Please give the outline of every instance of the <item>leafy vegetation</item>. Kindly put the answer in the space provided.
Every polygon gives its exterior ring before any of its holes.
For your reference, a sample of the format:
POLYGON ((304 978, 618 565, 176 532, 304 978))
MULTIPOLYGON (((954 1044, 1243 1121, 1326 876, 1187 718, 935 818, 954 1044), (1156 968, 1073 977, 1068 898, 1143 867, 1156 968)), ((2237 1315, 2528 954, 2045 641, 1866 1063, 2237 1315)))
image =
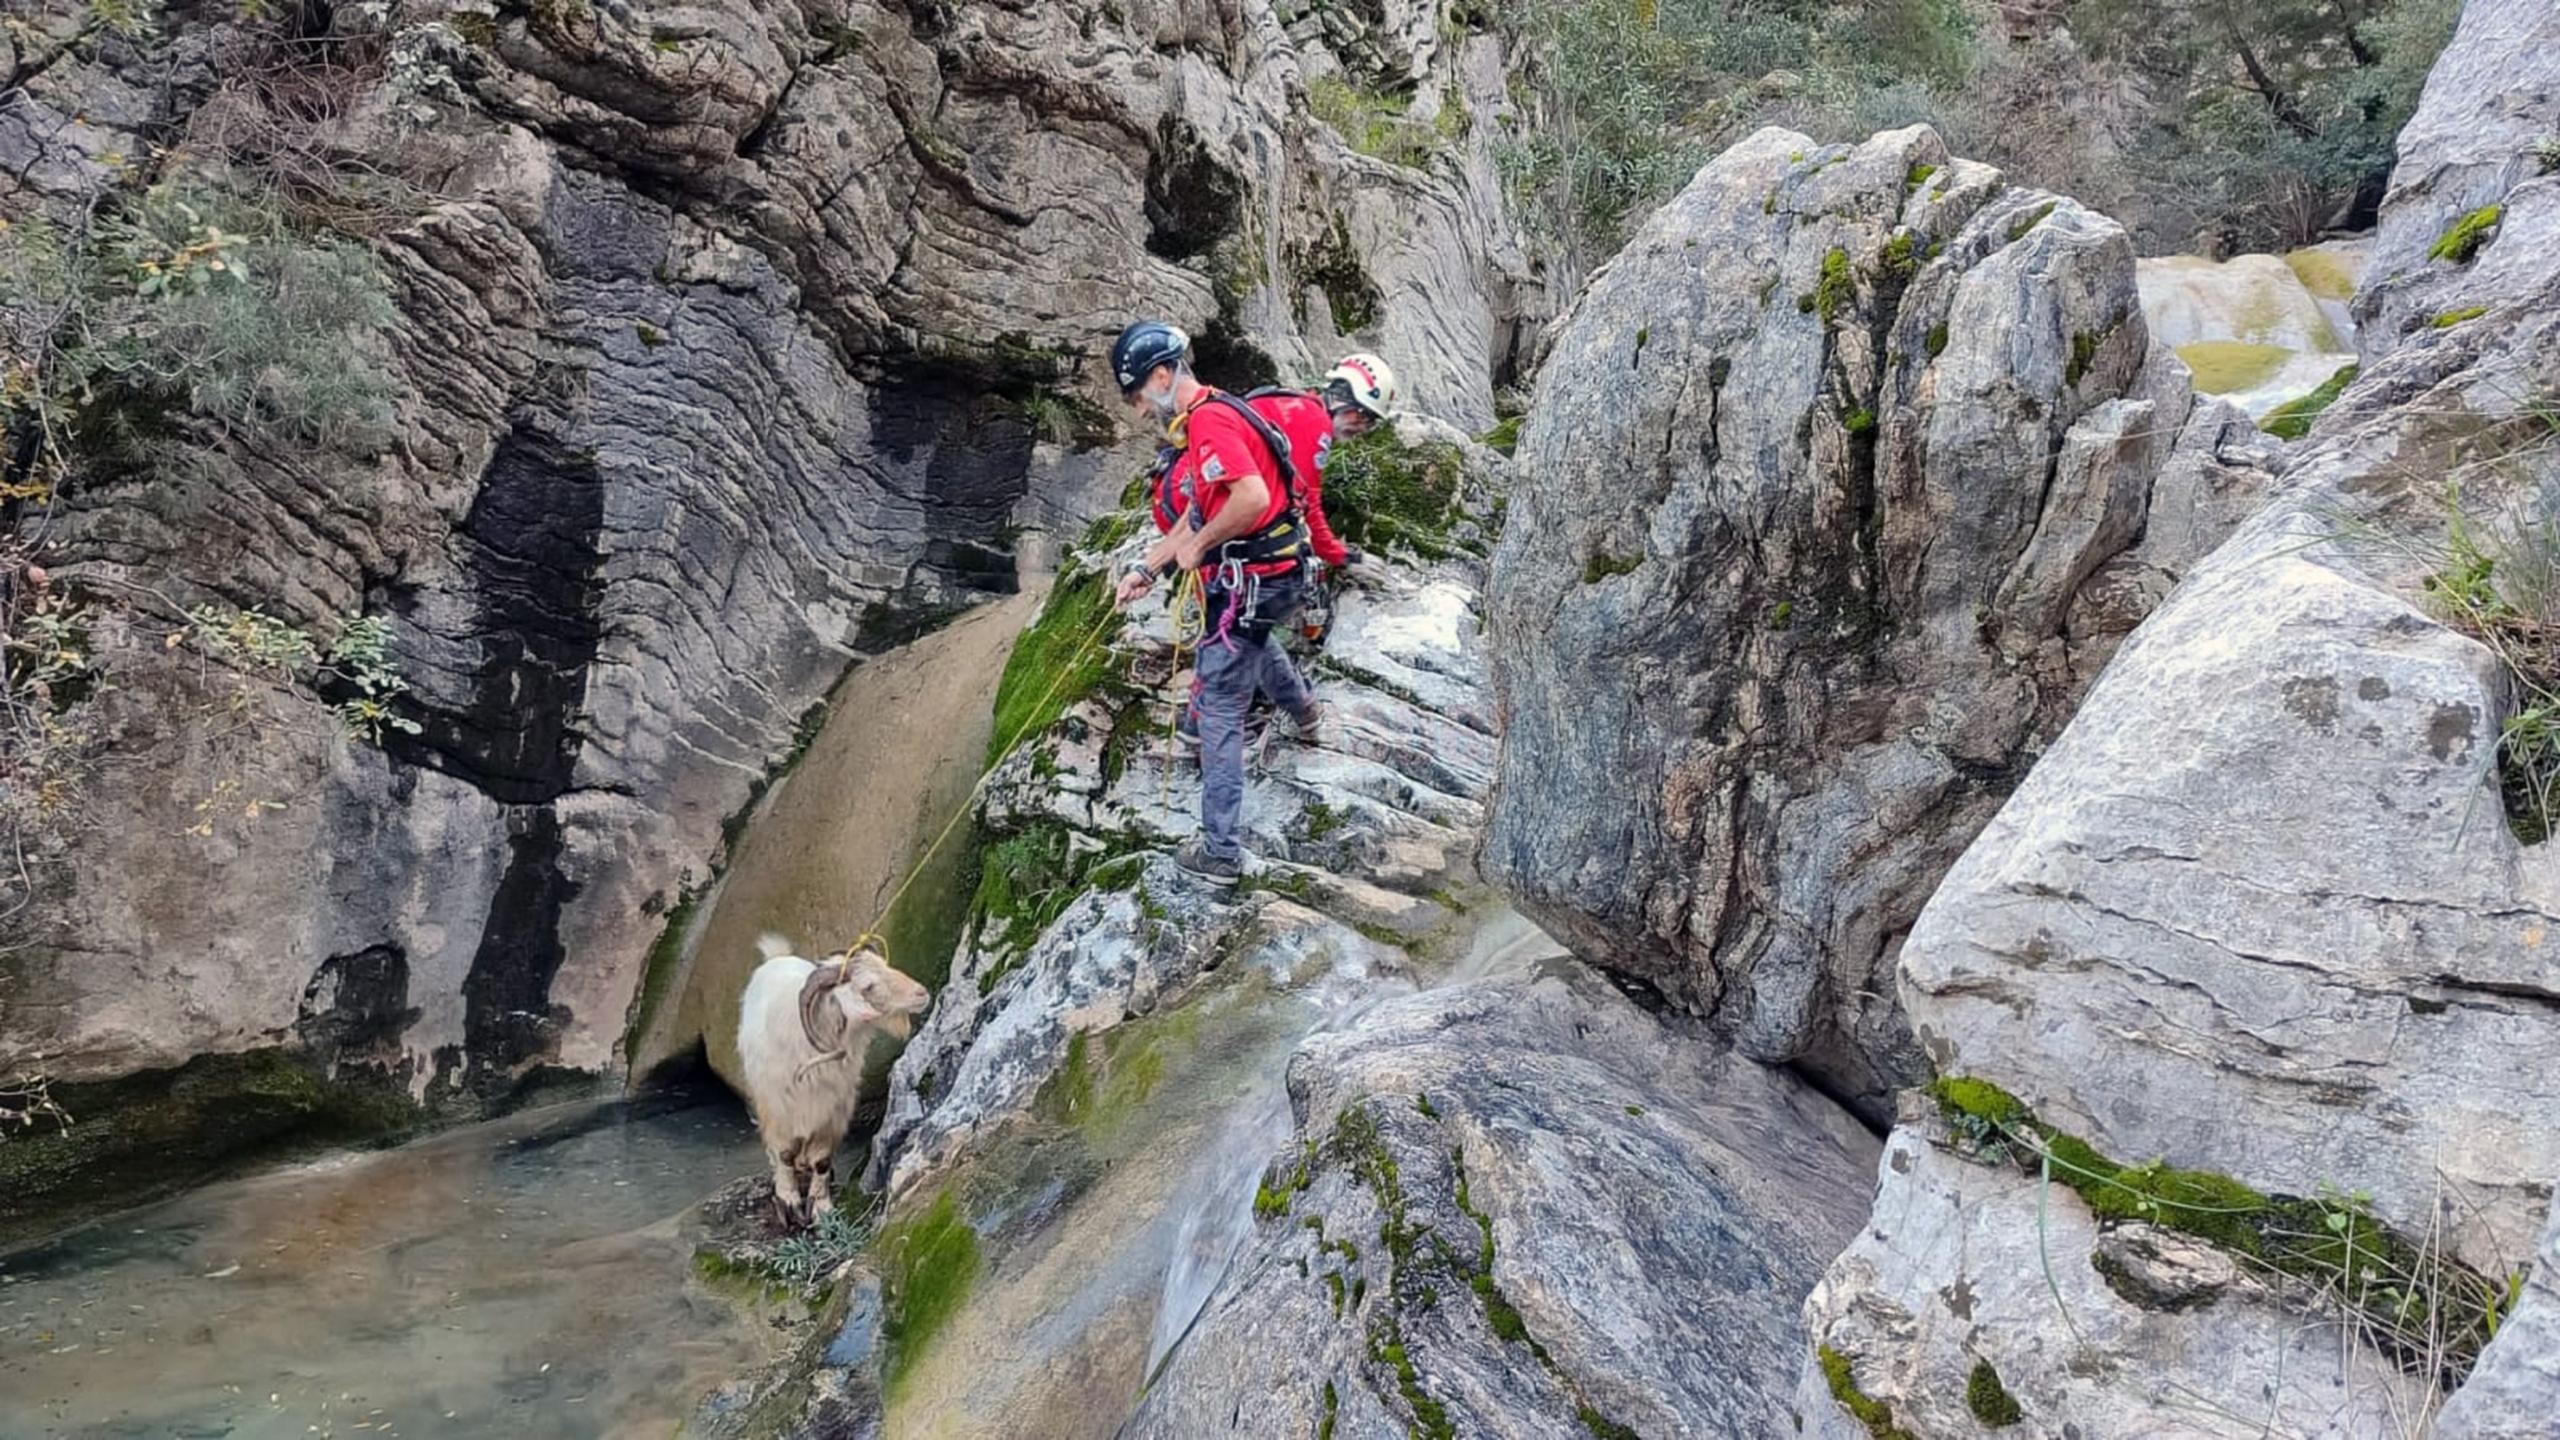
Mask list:
POLYGON ((2444 551, 2422 586, 2442 618, 2495 651, 2516 684, 2516 708, 2501 723, 2497 752, 2507 820, 2517 838, 2531 845, 2550 837, 2560 819, 2560 514, 2554 514, 2555 484, 2547 477, 2532 498, 2481 513, 2467 512, 2458 492, 2449 497, 2444 551))
POLYGON ((220 483, 219 461, 248 454, 259 464, 317 462, 379 443, 391 411, 380 336, 395 320, 387 278, 369 248, 355 239, 295 227, 281 196, 245 171, 175 177, 132 193, 101 189, 81 221, 0 223, 0 430, 0 657, 0 914, 13 913, 31 898, 30 856, 75 826, 107 741, 94 730, 85 702, 155 649, 200 662, 235 723, 219 727, 204 774, 187 778, 197 800, 177 829, 209 837, 223 820, 251 821, 283 804, 244 781, 247 751, 297 733, 304 704, 331 711, 344 734, 366 742, 421 728, 398 707, 406 686, 391 658, 392 636, 380 617, 317 617, 298 623, 254 607, 176 603, 110 575, 74 569, 59 578, 34 561, 33 546, 64 491, 98 482, 220 483))
POLYGON ((810 1229, 790 1236, 776 1245, 762 1267, 774 1281, 798 1293, 811 1294, 820 1291, 845 1264, 859 1257, 869 1246, 875 1234, 877 1212, 872 1210, 852 1211, 836 1207, 821 1215, 810 1229))
MULTIPOLYGON (((1336 74, 1312 79, 1307 86, 1309 108, 1316 117, 1334 128, 1355 151, 1405 167, 1419 168, 1453 136, 1442 129, 1409 116, 1410 97, 1401 93, 1362 90, 1336 74)), ((1445 126, 1458 111, 1454 105, 1444 105, 1440 118, 1445 126)))
MULTIPOLYGON (((2311 239, 2332 222, 2367 223, 2428 67, 2450 34, 2457 0, 2274 0, 2241 8, 2199 0, 2074 0, 2068 31, 2017 39, 1979 29, 1972 9, 1954 0, 1754 0, 1498 0, 1486 8, 1495 24, 1525 43, 1530 58, 1518 121, 1500 154, 1523 211, 1585 268, 1616 248, 1633 218, 1678 188, 1705 158, 1765 123, 1785 123, 1825 141, 1861 140, 1877 128, 1930 121, 1958 153, 2000 164, 2016 181, 2071 195, 2127 221, 2148 254, 2189 248, 2201 231, 2212 244, 2283 250, 2311 239), (2100 88, 2141 94, 2131 142, 2091 116, 2084 97, 2100 88)), ((1916 191, 1932 174, 1918 166, 1905 180, 1916 191)))

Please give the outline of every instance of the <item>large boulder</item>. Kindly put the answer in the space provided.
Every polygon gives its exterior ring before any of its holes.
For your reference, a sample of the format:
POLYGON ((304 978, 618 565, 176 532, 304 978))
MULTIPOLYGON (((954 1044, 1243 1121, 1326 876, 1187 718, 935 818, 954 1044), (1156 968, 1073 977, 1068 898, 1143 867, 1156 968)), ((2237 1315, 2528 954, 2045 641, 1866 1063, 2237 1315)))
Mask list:
POLYGON ((2334 1437, 2406 1434, 2380 1423, 2387 1414, 2424 1414, 2428 1389, 2369 1348, 2342 1347, 2336 1324, 2323 1324, 2317 1283, 2266 1272, 2196 1239, 2142 1220, 2106 1228, 2076 1193, 2013 1166, 1986 1166, 1952 1153, 1944 1127, 1915 1117, 1886 1142, 1875 1212, 1806 1304, 1806 1323, 1820 1350, 1801 1370, 1798 1404, 1816 1440, 1865 1440, 1874 1433, 1850 1404, 1880 1407, 1905 1436, 1976 1436, 2008 1414, 2017 1434, 2043 1436, 2334 1437))
POLYGON ((1518 479, 1492 588, 1495 667, 1506 731, 1485 866, 1525 910, 1587 958, 1643 980, 1719 1022, 1749 1056, 1802 1066, 1873 1115, 1924 1065, 1891 995, 1895 952, 1931 888, 2005 798, 2133 621, 2256 497, 2262 451, 2236 411, 2193 403, 2184 369, 2149 337, 2122 229, 2067 199, 2012 186, 1916 127, 1842 147, 1766 129, 1717 157, 1593 281, 1558 330, 1522 436, 1518 479))
POLYGON ((1794 1359, 1803 1344, 1795 1311, 1828 1251, 1849 1237, 1864 1211, 1875 1142, 1846 1113, 1799 1080, 1718 1049, 1693 1028, 1652 1017, 1580 964, 1559 960, 1530 974, 1457 985, 1388 1003, 1351 1030, 1316 1036, 1293 1058, 1288 1081, 1298 1134, 1269 1165, 1253 1231, 1204 1309, 1155 1375, 1125 1435, 1151 1440, 1218 1434, 1250 1437, 1456 1435, 1586 1440, 1593 1435, 1704 1437, 1790 1434, 1794 1359))

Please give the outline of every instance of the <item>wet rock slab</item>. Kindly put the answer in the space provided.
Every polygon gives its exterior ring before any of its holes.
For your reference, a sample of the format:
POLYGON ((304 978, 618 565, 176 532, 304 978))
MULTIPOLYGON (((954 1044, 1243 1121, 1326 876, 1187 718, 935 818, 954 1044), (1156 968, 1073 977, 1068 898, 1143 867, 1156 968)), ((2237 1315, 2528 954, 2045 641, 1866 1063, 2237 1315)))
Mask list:
POLYGON ((1299 1134, 1269 1165, 1250 1239, 1190 1330, 1159 1370, 1126 1434, 1148 1440, 1198 1436, 1407 1436, 1771 1435, 1788 1433, 1801 1297, 1865 1212, 1876 1143, 1841 1109, 1791 1076, 1746 1062, 1648 1014, 1578 963, 1555 960, 1528 974, 1469 982, 1387 1003, 1352 1031, 1315 1036, 1292 1060, 1288 1082, 1299 1134))

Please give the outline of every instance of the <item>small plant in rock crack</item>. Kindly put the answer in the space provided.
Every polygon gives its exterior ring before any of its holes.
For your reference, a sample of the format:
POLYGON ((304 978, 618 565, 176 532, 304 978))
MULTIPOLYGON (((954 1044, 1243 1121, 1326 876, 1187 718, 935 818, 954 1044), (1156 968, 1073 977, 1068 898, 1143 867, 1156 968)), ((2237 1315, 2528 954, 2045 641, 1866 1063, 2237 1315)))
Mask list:
POLYGON ((777 1244, 763 1266, 775 1281, 800 1293, 818 1291, 849 1261, 860 1255, 869 1245, 877 1226, 877 1210, 849 1211, 837 1208, 822 1215, 811 1229, 788 1238, 777 1244))
POLYGON ((2560 475, 2555 473, 2505 507, 2482 514, 2466 513, 2458 492, 2452 497, 2443 561, 2421 584, 2447 623, 2489 646, 2515 682, 2514 710, 2500 722, 2497 753, 2509 822, 2519 838, 2531 844, 2551 835, 2560 805, 2560 475))
POLYGON ((187 626, 167 638, 170 649, 182 645, 229 666, 241 677, 233 697, 234 709, 247 709, 254 703, 249 681, 258 677, 323 693, 351 692, 334 704, 334 712, 348 738, 380 743, 387 729, 415 735, 423 726, 390 708, 393 700, 409 688, 388 657, 389 623, 379 616, 359 616, 343 623, 326 653, 320 650, 310 633, 254 609, 227 613, 215 606, 200 606, 189 613, 187 626))
POLYGON ((2493 751, 2509 828, 2523 843, 2536 844, 2560 828, 2560 399, 2512 396, 2507 409, 2478 408, 2482 427, 2442 469, 2399 468, 2398 478, 2412 495, 2432 490, 2444 497, 2442 529, 2343 513, 2304 548, 2333 547, 2375 563, 2381 572, 2416 577, 2417 597, 2448 626, 2480 642, 2496 656, 2511 682, 2509 712, 2501 722, 2493 751))

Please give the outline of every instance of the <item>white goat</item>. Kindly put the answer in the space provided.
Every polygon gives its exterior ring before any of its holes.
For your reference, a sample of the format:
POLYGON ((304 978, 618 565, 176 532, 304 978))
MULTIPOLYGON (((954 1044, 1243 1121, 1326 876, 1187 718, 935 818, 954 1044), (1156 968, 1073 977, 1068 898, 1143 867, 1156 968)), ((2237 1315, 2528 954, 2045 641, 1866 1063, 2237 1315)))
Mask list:
POLYGON ((786 1225, 806 1225, 833 1208, 831 1157, 857 1106, 868 1029, 902 1039, 909 1033, 909 1017, 928 1006, 930 993, 871 948, 813 963, 792 953, 782 938, 766 934, 757 943, 766 958, 750 978, 740 1005, 738 1052, 750 1103, 772 1166, 776 1205, 786 1225))

